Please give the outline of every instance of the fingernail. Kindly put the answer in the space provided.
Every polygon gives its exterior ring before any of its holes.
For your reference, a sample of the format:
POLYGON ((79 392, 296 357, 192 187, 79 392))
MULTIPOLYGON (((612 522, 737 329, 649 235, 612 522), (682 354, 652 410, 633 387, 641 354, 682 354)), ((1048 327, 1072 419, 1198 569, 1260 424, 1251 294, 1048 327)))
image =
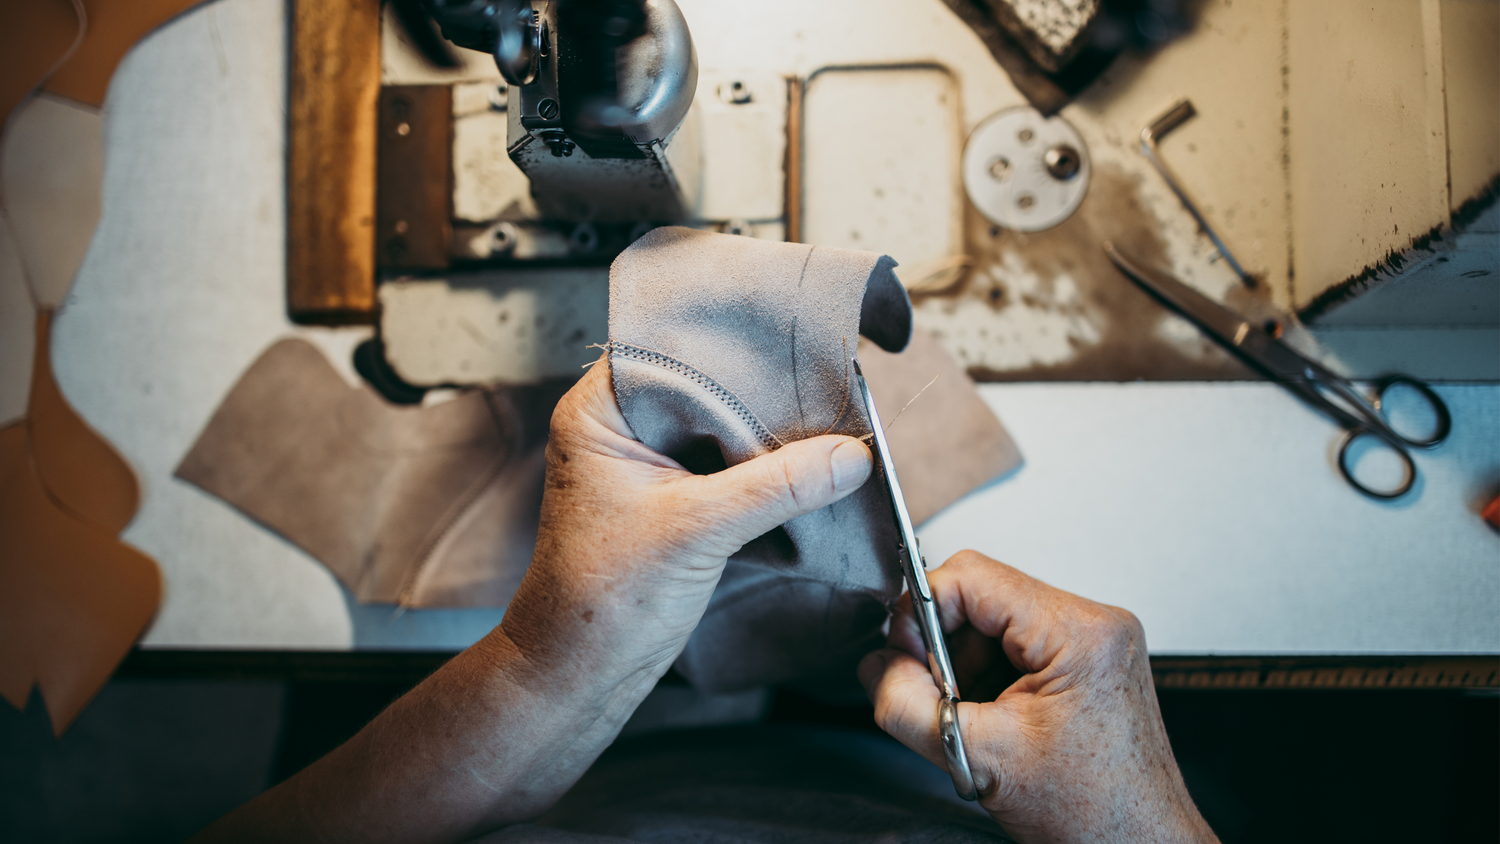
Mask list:
POLYGON ((840 444, 831 453, 830 457, 834 489, 841 492, 856 488, 868 478, 872 470, 872 461, 870 451, 862 444, 854 439, 840 444))

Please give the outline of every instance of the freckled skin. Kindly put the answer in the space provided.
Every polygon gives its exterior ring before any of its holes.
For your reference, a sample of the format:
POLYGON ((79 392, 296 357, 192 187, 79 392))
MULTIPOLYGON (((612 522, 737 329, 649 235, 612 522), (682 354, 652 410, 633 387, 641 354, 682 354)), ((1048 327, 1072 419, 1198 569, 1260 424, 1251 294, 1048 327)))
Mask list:
POLYGON ((544 812, 582 775, 676 658, 700 619, 730 553, 784 522, 848 496, 869 476, 869 448, 845 436, 806 439, 714 475, 696 476, 636 441, 614 401, 607 361, 601 361, 559 403, 552 420, 541 520, 533 563, 498 627, 400 699, 344 746, 217 823, 199 837, 204 841, 461 841, 544 812), (836 477, 835 452, 852 459, 836 477))
MULTIPOLYGON (((1188 795, 1166 735, 1154 691, 1143 629, 1133 614, 1058 590, 974 552, 962 552, 928 574, 946 631, 978 634, 996 641, 1004 651, 980 671, 1021 674, 993 699, 959 703, 959 721, 982 804, 1017 842, 1217 842, 1188 795)), ((867 656, 859 672, 875 706, 879 726, 936 764, 945 764, 937 737, 937 696, 909 602, 903 601, 892 623, 888 647, 867 656)), ((984 676, 959 676, 960 689, 986 686, 984 676)))
MULTIPOLYGON (((553 417, 540 528, 533 563, 498 627, 396 702, 345 745, 202 832, 199 841, 344 841, 457 842, 539 815, 578 780, 680 653, 708 603, 730 553, 776 526, 845 497, 869 477, 870 451, 856 440, 833 436, 806 439, 714 475, 697 476, 635 441, 613 398, 606 361, 601 361, 564 397, 553 417)), ((947 629, 981 646, 960 687, 997 689, 991 701, 960 703, 959 718, 984 805, 1019 842, 1215 841, 1187 796, 1160 721, 1140 624, 1129 613, 1053 589, 999 563, 965 551, 930 575, 947 629)), ((908 604, 902 602, 887 649, 867 657, 860 670, 882 727, 939 765, 937 699, 908 604)))

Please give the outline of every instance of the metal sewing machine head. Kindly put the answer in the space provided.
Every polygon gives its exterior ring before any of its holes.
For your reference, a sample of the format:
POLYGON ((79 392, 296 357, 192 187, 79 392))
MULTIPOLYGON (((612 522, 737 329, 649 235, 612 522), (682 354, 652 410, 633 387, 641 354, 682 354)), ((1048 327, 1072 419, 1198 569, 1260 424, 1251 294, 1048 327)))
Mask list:
POLYGON ((697 137, 684 125, 697 85, 697 59, 686 21, 672 0, 423 0, 447 40, 459 46, 491 53, 510 87, 507 144, 509 156, 530 179, 539 210, 545 218, 596 223, 658 223, 689 218, 696 204, 700 167, 697 137))

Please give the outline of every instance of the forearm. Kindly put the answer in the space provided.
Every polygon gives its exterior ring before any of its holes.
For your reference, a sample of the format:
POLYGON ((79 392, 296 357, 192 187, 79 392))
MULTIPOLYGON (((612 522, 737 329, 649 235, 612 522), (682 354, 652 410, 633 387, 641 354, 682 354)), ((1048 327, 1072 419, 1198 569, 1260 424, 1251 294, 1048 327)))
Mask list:
POLYGON ((348 840, 455 841, 540 814, 565 793, 609 743, 681 651, 705 610, 730 553, 780 524, 828 505, 856 490, 872 470, 871 453, 855 439, 830 436, 802 440, 714 475, 697 476, 636 441, 613 399, 607 363, 590 370, 553 413, 546 487, 533 563, 497 629, 398 701, 344 746, 205 831, 203 841, 303 841, 348 840))
POLYGON ((532 818, 553 804, 581 775, 610 742, 658 678, 643 671, 613 677, 566 662, 536 663, 499 628, 458 656, 385 711, 355 737, 320 761, 220 821, 199 837, 205 841, 268 840, 298 841, 345 840, 457 841, 506 824, 532 818))

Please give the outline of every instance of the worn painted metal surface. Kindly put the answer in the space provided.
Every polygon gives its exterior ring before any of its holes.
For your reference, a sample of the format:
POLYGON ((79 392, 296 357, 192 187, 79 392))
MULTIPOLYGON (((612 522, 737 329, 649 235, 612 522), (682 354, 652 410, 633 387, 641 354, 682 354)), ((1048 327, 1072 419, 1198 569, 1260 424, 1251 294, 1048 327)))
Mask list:
MULTIPOLYGON (((980 387, 1027 454, 1022 472, 939 515, 920 534, 932 562, 959 548, 977 548, 1055 584, 1137 612, 1157 653, 1471 653, 1496 651, 1494 536, 1477 518, 1500 470, 1493 420, 1500 414, 1500 393, 1493 385, 1441 387, 1455 414, 1455 440, 1417 456, 1425 486, 1412 500, 1380 505, 1350 491, 1327 462, 1335 428, 1273 384, 993 384, 980 387)), ((141 469, 145 503, 123 538, 159 560, 171 587, 144 645, 161 648, 452 649, 468 645, 495 627, 500 611, 434 610, 393 613, 390 607, 356 605, 316 560, 172 476, 173 469, 244 368, 270 343, 289 333, 313 340, 351 383, 350 350, 370 329, 294 327, 284 310, 286 31, 283 3, 223 0, 182 15, 127 57, 110 91, 106 114, 103 218, 54 337, 59 384, 83 416, 141 469)), ((795 40, 751 23, 740 29, 746 46, 782 44, 777 55, 795 68, 795 40)), ((964 101, 975 122, 997 108, 998 89, 981 84, 964 101)), ((931 20, 914 14, 898 23, 917 41, 932 35, 931 20)), ((829 26, 818 4, 805 4, 802 27, 829 26)), ((840 30, 848 54, 861 47, 859 33, 840 30)), ((1143 118, 1171 100, 1142 106, 1143 118)), ((748 58, 721 50, 726 64, 748 58)), ((1199 200, 1219 201, 1194 183, 1199 200)), ((869 25, 895 31, 897 20, 869 25)))
POLYGON ((598 357, 598 351, 587 347, 607 340, 608 272, 604 267, 556 269, 528 269, 474 273, 451 280, 389 281, 379 288, 382 308, 381 332, 390 364, 405 381, 422 387, 452 383, 487 383, 528 384, 559 377, 578 377, 584 365, 598 357))
POLYGON ((803 240, 810 243, 887 253, 899 262, 901 278, 909 284, 929 273, 950 256, 964 252, 964 193, 958 171, 962 145, 959 78, 943 64, 899 65, 863 64, 816 69, 805 83, 802 135, 802 184, 803 240))
MULTIPOLYGON (((698 100, 705 130, 703 226, 722 227, 735 217, 752 236, 781 237, 779 220, 763 217, 788 174, 777 166, 784 148, 785 102, 770 80, 807 79, 801 126, 800 188, 782 214, 803 214, 802 240, 888 252, 902 262, 901 277, 917 287, 918 319, 982 380, 1246 378, 1251 376, 1184 322, 1160 309, 1113 270, 1097 248, 1108 237, 1205 292, 1253 313, 1290 311, 1405 241, 1416 219, 1448 214, 1449 192, 1384 211, 1379 178, 1351 193, 1330 182, 1345 143, 1360 145, 1361 173, 1445 159, 1457 178, 1474 181, 1487 167, 1489 119, 1449 107, 1447 142, 1411 141, 1432 154, 1417 162, 1399 150, 1407 125, 1386 141, 1380 115, 1426 120, 1452 98, 1484 99, 1487 83, 1466 72, 1483 41, 1460 25, 1467 20, 1487 21, 1488 7, 1469 0, 1422 0, 1344 25, 1332 11, 1275 1, 1255 4, 1210 0, 1190 5, 1191 31, 1149 54, 1126 52, 1059 114, 1081 134, 1093 170, 1092 183, 1076 214, 1052 230, 1026 234, 996 228, 974 211, 949 160, 984 119, 1026 102, 974 33, 939 0, 833 0, 810 5, 778 0, 750 5, 681 0, 703 68, 698 100), (1409 29, 1416 53, 1391 58, 1413 72, 1395 81, 1412 89, 1406 111, 1365 110, 1359 132, 1333 131, 1318 79, 1349 72, 1342 46, 1316 56, 1319 26, 1382 40, 1409 29), (1199 113, 1162 142, 1160 153, 1246 270, 1259 281, 1256 295, 1248 293, 1138 149, 1140 129, 1173 102, 1190 98, 1199 113), (737 112, 717 95, 722 80, 742 80, 754 90, 755 113, 737 112), (909 68, 906 73, 828 71, 876 66, 909 68), (1433 86, 1431 67, 1441 67, 1449 82, 1433 86)), ((1464 342, 1443 343, 1444 353, 1394 357, 1422 377, 1500 377, 1485 344, 1500 334, 1483 325, 1464 342)), ((1354 376, 1372 376, 1393 363, 1385 327, 1340 325, 1333 363, 1354 376)), ((484 174, 474 157, 456 153, 455 210, 484 174)), ((1360 97, 1334 84, 1351 113, 1362 109, 1360 97)), ((523 200, 514 183, 487 195, 523 200)), ((1432 349, 1413 334, 1395 347, 1432 349)), ((1357 76, 1372 58, 1349 55, 1357 76)), ((1300 335, 1305 350, 1317 346, 1310 334, 1300 335)), ((1372 80, 1395 72, 1376 68, 1372 80)))

